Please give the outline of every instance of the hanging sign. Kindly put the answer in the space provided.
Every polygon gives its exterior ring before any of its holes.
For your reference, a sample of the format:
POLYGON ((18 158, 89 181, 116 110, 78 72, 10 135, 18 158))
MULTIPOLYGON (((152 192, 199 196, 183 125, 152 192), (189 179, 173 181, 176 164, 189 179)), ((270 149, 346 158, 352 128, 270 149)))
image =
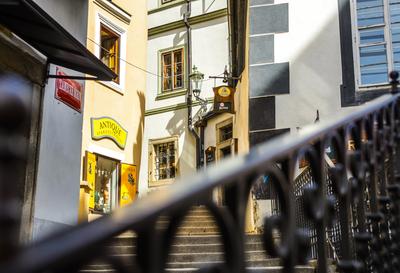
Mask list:
MULTIPOLYGON (((83 85, 78 82, 74 80, 57 78, 55 81, 55 98, 61 101, 72 108, 81 113, 82 109, 83 87, 83 85)), ((60 69, 62 68, 56 67, 56 74, 62 76, 68 76, 60 69)))
POLYGON ((120 207, 126 206, 127 205, 131 203, 136 199, 137 187, 137 172, 136 165, 124 164, 123 162, 120 166, 121 181, 120 194, 120 207))
POLYGON ((209 146, 205 151, 206 161, 207 165, 208 165, 213 162, 215 161, 215 153, 216 147, 212 146, 209 146))
POLYGON ((91 118, 91 129, 92 139, 97 140, 106 138, 111 140, 118 145, 121 149, 125 148, 127 137, 128 131, 123 128, 117 121, 109 117, 101 117, 99 118, 91 118))
POLYGON ((227 86, 219 86, 214 88, 213 87, 214 95, 214 112, 229 112, 233 113, 234 109, 234 97, 235 89, 231 87, 227 86))
POLYGON ((96 174, 96 155, 87 151, 85 153, 85 165, 84 176, 84 180, 86 180, 90 188, 90 192, 89 207, 90 209, 94 209, 95 204, 94 193, 95 182, 96 174))

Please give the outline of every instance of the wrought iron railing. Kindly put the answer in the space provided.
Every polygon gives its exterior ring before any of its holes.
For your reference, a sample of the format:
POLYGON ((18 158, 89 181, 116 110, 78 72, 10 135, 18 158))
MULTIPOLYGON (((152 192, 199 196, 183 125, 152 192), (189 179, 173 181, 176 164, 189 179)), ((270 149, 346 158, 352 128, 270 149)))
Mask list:
POLYGON ((338 257, 337 268, 342 272, 399 272, 400 242, 400 183, 399 179, 400 163, 400 96, 395 94, 398 74, 392 73, 393 94, 383 96, 365 105, 353 110, 350 114, 306 128, 296 135, 286 135, 254 148, 248 154, 228 160, 197 174, 186 181, 180 181, 162 191, 155 192, 127 207, 122 208, 109 215, 24 247, 16 246, 18 218, 14 216, 16 197, 12 182, 24 164, 24 148, 23 127, 28 117, 29 109, 13 88, 1 86, 0 93, 0 273, 45 272, 77 272, 85 264, 100 253, 119 272, 163 272, 170 252, 170 247, 179 225, 193 205, 203 204, 215 218, 221 233, 225 260, 223 264, 207 266, 203 271, 222 272, 245 272, 244 238, 246 207, 252 185, 259 176, 268 174, 279 198, 280 213, 265 219, 263 237, 265 249, 270 256, 281 258, 284 272, 294 272, 296 265, 307 263, 310 247, 309 228, 315 231, 315 249, 317 261, 317 272, 324 273, 328 271, 329 230, 335 222, 339 224, 340 241, 336 242, 338 257), (129 263, 107 253, 105 246, 107 241, 117 235, 130 230, 136 233, 137 253, 129 263), (293 183, 298 160, 307 158, 314 182, 297 193, 302 199, 301 212, 309 224, 302 226, 297 219, 296 196, 293 183), (220 208, 209 197, 214 189, 224 185, 226 192, 226 206, 220 208), (163 230, 155 227, 160 215, 168 215, 169 223, 163 230), (334 164, 326 167, 327 148, 334 152, 334 164), (327 190, 327 176, 332 181, 332 191, 327 190), (277 230, 281 236, 280 241, 274 239, 277 230))

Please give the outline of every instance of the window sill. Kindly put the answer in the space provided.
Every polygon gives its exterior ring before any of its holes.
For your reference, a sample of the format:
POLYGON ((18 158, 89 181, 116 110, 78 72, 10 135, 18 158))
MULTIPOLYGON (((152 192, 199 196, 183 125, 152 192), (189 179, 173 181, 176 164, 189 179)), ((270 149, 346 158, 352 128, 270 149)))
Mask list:
POLYGON ((102 85, 107 87, 120 94, 120 95, 124 95, 125 92, 124 91, 122 88, 121 84, 117 84, 112 81, 108 82, 104 81, 98 81, 98 83, 102 84, 102 85))
POLYGON ((158 8, 155 8, 148 11, 148 14, 156 13, 157 12, 170 8, 181 5, 187 2, 185 1, 187 0, 177 0, 167 3, 163 3, 165 4, 159 3, 159 4, 158 8))
POLYGON ((367 85, 359 86, 357 90, 359 92, 371 91, 376 90, 386 90, 391 88, 391 85, 388 83, 382 83, 384 84, 379 84, 367 85))
POLYGON ((149 181, 149 188, 159 187, 162 186, 170 185, 176 180, 174 179, 165 179, 163 180, 153 181, 149 181))
POLYGON ((184 95, 187 93, 187 89, 177 89, 179 90, 164 93, 158 94, 155 99, 156 100, 161 100, 176 97, 184 95))

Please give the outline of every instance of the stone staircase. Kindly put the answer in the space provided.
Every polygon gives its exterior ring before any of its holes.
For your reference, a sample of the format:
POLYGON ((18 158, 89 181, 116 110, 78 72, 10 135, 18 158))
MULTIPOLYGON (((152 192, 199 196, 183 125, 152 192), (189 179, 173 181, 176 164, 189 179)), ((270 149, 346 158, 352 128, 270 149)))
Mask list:
MULTIPOLYGON (((195 207, 185 219, 180 227, 172 245, 166 268, 166 272, 192 273, 207 265, 220 264, 225 260, 224 255, 221 237, 218 232, 218 228, 207 210, 203 207, 195 207)), ((280 260, 268 257, 263 249, 263 244, 260 235, 254 234, 246 234, 245 244, 246 266, 249 272, 260 272, 276 273, 281 271, 280 260)), ((110 255, 120 256, 128 265, 136 254, 136 247, 134 244, 135 234, 127 232, 117 237, 115 237, 107 248, 110 255)), ((91 273, 108 273, 115 272, 110 265, 102 261, 96 261, 86 267, 80 272, 91 273)), ((297 267, 297 273, 310 273, 314 272, 314 268, 310 266, 297 267)), ((167 219, 161 218, 158 224, 160 228, 167 223, 167 219)))

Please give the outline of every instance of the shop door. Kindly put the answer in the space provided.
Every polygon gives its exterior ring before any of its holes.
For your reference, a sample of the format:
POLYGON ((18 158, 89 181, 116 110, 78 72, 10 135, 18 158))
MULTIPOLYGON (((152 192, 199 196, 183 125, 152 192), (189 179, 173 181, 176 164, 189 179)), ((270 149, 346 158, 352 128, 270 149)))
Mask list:
POLYGON ((119 170, 118 171, 119 162, 115 160, 98 155, 97 156, 96 169, 95 173, 96 175, 94 189, 94 200, 93 213, 100 214, 105 214, 109 213, 117 207, 118 207, 118 194, 119 190, 118 186, 119 170))
MULTIPOLYGON (((224 145, 223 147, 218 147, 218 156, 217 154, 218 161, 227 158, 234 156, 236 153, 236 139, 230 139, 228 145, 224 145)), ((224 206, 225 205, 226 205, 227 191, 225 186, 223 186, 220 191, 220 204, 224 206)))

